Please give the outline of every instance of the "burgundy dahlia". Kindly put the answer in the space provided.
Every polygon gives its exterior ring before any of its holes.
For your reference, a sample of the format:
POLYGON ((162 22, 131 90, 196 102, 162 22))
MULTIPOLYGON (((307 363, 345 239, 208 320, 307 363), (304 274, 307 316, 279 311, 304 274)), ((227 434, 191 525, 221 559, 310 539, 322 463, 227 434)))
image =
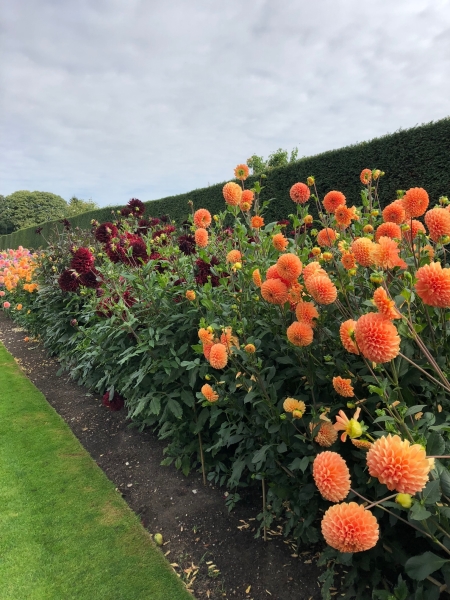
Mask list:
POLYGON ((196 249, 196 244, 194 235, 187 234, 179 237, 178 240, 178 244, 179 248, 183 254, 187 255, 191 255, 195 253, 196 249))
POLYGON ((138 227, 136 233, 137 235, 141 236, 147 234, 150 227, 150 223, 147 219, 143 218, 138 221, 138 227))
POLYGON ((152 227, 152 228, 160 224, 160 219, 156 217, 152 217, 149 222, 150 227, 152 227))
POLYGON ((103 396, 102 401, 103 405, 108 408, 112 411, 117 411, 121 410, 124 406, 124 400, 116 391, 114 394, 112 399, 110 401, 109 396, 111 395, 107 391, 103 396))
POLYGON ((107 243, 114 237, 118 237, 118 231, 117 227, 110 222, 107 222, 102 224, 96 229, 95 233, 95 237, 99 242, 103 243, 107 243))
POLYGON ((168 223, 170 221, 170 217, 167 215, 161 215, 160 220, 164 223, 168 223))
POLYGON ((75 292, 79 286, 79 282, 76 274, 73 270, 65 269, 61 274, 58 280, 58 283, 61 290, 67 292, 75 292))
POLYGON ((122 216, 127 217, 131 214, 132 214, 132 210, 130 207, 126 206, 127 207, 123 207, 120 212, 122 216))
POLYGON ((101 281, 97 276, 98 272, 95 268, 79 276, 79 283, 83 286, 90 288, 97 289, 101 285, 101 281))
POLYGON ((72 260, 70 264, 71 269, 73 269, 79 274, 83 274, 88 272, 92 269, 94 264, 95 258, 92 254, 89 249, 82 247, 77 250, 74 254, 72 260))
POLYGON ((128 203, 128 207, 130 207, 132 214, 133 214, 140 217, 145 213, 145 204, 140 200, 136 198, 132 198, 128 203))

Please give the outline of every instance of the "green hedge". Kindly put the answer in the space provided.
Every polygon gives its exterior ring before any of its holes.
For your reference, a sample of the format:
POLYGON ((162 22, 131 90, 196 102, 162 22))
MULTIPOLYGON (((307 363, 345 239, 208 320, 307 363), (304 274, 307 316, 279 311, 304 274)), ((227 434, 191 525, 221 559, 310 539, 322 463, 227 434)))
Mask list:
MULTIPOLYGON (((391 134, 365 142, 301 159, 286 166, 270 170, 264 183, 263 199, 275 198, 266 212, 266 222, 284 218, 293 211, 293 205, 289 197, 289 189, 296 181, 305 181, 310 174, 315 176, 319 193, 323 195, 331 189, 338 189, 346 195, 348 204, 360 204, 360 189, 359 174, 363 168, 379 168, 387 174, 382 180, 380 197, 383 204, 387 204, 396 198, 396 190, 424 186, 434 204, 440 196, 450 194, 450 171, 448 167, 448 155, 450 135, 450 117, 441 120, 391 134)), ((192 200, 196 208, 205 207, 214 214, 223 210, 224 204, 222 193, 223 182, 208 187, 161 199, 147 202, 147 212, 153 216, 168 214, 179 223, 189 214, 188 200, 192 200)), ((0 237, 0 249, 16 248, 20 245, 35 249, 44 244, 43 238, 35 233, 35 226, 0 237)), ((89 228, 91 220, 106 221, 111 219, 111 207, 90 211, 69 220, 74 227, 89 228)), ((43 225, 43 234, 46 238, 58 222, 50 222, 43 225)), ((119 209, 124 205, 113 207, 119 209)), ((251 178, 247 183, 251 186, 251 178)))

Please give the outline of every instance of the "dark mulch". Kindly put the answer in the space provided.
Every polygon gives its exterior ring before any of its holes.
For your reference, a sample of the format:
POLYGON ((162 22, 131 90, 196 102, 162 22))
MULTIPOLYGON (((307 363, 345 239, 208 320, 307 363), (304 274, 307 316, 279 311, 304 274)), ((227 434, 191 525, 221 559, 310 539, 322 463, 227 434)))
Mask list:
POLYGON ((307 548, 300 550, 298 557, 292 546, 280 535, 269 535, 269 542, 254 538, 256 525, 255 515, 260 511, 254 496, 241 503, 230 514, 225 504, 224 490, 211 485, 203 486, 201 477, 197 472, 185 477, 173 467, 161 467, 164 444, 149 431, 140 432, 127 420, 125 411, 112 412, 103 406, 100 397, 77 385, 66 376, 56 377, 59 365, 38 343, 23 341, 27 334, 0 311, 0 339, 30 379, 43 393, 48 401, 68 424, 76 436, 124 497, 128 504, 141 518, 143 524, 151 533, 162 532, 165 543, 162 550, 186 582, 194 581, 190 588, 197 599, 309 600, 321 597, 317 580, 320 570, 315 566, 314 551, 307 548))

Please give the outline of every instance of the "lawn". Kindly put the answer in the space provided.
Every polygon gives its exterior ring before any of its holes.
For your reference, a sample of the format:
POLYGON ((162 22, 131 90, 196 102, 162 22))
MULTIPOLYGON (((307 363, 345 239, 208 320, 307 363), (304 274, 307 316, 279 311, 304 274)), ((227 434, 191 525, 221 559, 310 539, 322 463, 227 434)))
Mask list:
POLYGON ((97 600, 193 600, 153 542, 137 518, 62 420, 18 367, 14 360, 0 343, 0 580, 2 600, 97 600))

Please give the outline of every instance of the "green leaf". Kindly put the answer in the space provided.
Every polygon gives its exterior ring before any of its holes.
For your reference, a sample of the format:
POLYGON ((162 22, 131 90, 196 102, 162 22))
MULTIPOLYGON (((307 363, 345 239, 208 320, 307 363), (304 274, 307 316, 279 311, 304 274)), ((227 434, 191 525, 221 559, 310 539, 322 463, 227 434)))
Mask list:
POLYGON ((266 454, 271 445, 264 445, 255 453, 253 457, 252 462, 254 464, 261 462, 263 462, 266 456, 266 454))
POLYGON ((445 564, 449 562, 449 559, 444 559, 431 552, 425 552, 424 554, 410 558, 405 564, 406 573, 413 579, 420 581, 424 580, 425 578, 439 569, 445 564))
POLYGON ((413 415, 419 412, 428 405, 416 405, 409 408, 408 409, 405 414, 405 417, 411 415, 413 415))
POLYGON ((450 497, 450 475, 447 469, 448 468, 444 468, 441 473, 440 476, 440 481, 442 492, 443 492, 445 496, 450 497))
POLYGON ((177 419, 181 419, 182 417, 183 412, 179 402, 178 402, 172 398, 169 398, 167 405, 168 408, 173 414, 177 419))
POLYGON ((439 501, 441 497, 441 493, 440 489, 439 480, 437 480, 428 482, 423 491, 424 502, 429 505, 434 504, 439 501))
POLYGON ((409 514, 411 519, 414 520, 421 521, 425 520, 432 515, 431 514, 424 506, 422 506, 419 502, 415 502, 417 503, 414 503, 409 514))
POLYGON ((160 399, 158 396, 154 396, 151 401, 150 404, 150 413, 152 414, 159 415, 161 408, 161 404, 160 399))
POLYGON ((428 437, 426 449, 427 451, 427 455, 434 456, 438 456, 444 454, 445 450, 445 443, 444 438, 439 434, 434 432, 428 437))

